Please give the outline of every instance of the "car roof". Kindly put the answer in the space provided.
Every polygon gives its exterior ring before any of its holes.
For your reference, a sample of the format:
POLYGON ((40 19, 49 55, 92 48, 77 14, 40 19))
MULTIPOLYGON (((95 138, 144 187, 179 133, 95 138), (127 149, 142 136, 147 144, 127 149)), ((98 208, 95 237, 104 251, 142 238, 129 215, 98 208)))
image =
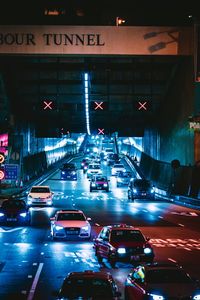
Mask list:
POLYGON ((40 187, 45 188, 51 188, 48 186, 42 185, 44 186, 40 185, 36 185, 31 187, 32 188, 42 188, 40 187))
POLYGON ((70 278, 70 279, 73 278, 96 278, 108 280, 113 279, 112 275, 110 274, 112 273, 102 271, 98 271, 86 270, 87 271, 79 272, 72 272, 68 274, 67 278, 71 277, 70 278))
POLYGON ((139 231, 141 230, 131 225, 123 224, 116 224, 112 225, 104 226, 107 227, 113 230, 135 230, 139 231))
POLYGON ((157 261, 150 263, 148 263, 144 264, 144 266, 147 272, 149 270, 167 269, 169 270, 169 269, 173 270, 171 269, 182 269, 182 265, 181 267, 178 263, 170 261, 160 261, 156 262, 157 261))
POLYGON ((57 214, 60 213, 83 213, 83 211, 74 209, 68 209, 64 210, 60 210, 56 212, 57 214))

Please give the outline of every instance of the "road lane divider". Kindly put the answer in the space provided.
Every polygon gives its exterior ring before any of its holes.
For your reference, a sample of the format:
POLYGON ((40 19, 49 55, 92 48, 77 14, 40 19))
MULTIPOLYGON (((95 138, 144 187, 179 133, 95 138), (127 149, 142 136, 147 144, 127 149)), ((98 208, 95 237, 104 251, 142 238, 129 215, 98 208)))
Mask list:
POLYGON ((30 290, 28 296, 27 300, 32 300, 34 296, 35 292, 39 279, 44 263, 40 263, 39 265, 35 276, 30 290))

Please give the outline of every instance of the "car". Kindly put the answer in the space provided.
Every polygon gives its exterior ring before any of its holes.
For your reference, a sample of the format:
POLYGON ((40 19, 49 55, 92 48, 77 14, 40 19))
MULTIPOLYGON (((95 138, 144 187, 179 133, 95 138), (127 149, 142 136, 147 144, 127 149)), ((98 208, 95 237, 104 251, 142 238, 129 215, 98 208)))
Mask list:
POLYGON ((118 173, 116 179, 117 187, 124 186, 128 186, 130 181, 132 177, 132 175, 130 171, 124 171, 126 172, 121 171, 119 172, 118 173))
POLYGON ((82 159, 81 164, 81 169, 84 169, 84 166, 87 164, 88 165, 91 159, 88 157, 86 157, 82 159))
POLYGON ((31 219, 30 214, 29 208, 24 200, 23 200, 8 199, 3 201, 1 206, 0 209, 0 223, 3 224, 26 224, 26 225, 30 224, 31 219))
POLYGON ((109 192, 109 181, 107 177, 108 176, 95 175, 94 174, 90 180, 90 192, 94 191, 95 190, 103 190, 107 192, 109 192))
POLYGON ((61 170, 61 174, 60 176, 61 180, 72 180, 76 181, 77 179, 77 168, 75 164, 73 163, 64 163, 62 167, 59 169, 61 170))
POLYGON ((114 153, 111 153, 107 155, 107 164, 108 166, 112 166, 117 163, 120 163, 120 159, 118 154, 114 153))
POLYGON ((154 258, 154 252, 152 247, 149 241, 150 239, 145 237, 140 230, 131 225, 123 224, 115 225, 104 226, 97 237, 94 240, 94 244, 95 254, 97 258, 100 263, 102 262, 103 258, 106 258, 110 263, 113 268, 117 261, 132 262, 134 263, 140 261, 145 261, 152 262, 154 258))
POLYGON ((79 299, 110 300, 117 300, 121 299, 121 293, 118 288, 116 283, 112 276, 109 272, 99 271, 86 270, 81 272, 71 272, 66 276, 58 293, 55 293, 58 299, 79 299))
POLYGON ((117 163, 113 165, 111 169, 111 175, 113 176, 117 176, 117 175, 120 171, 125 172, 126 172, 126 170, 123 164, 119 163, 117 163))
POLYGON ((90 239, 91 235, 91 226, 89 222, 92 219, 86 217, 82 210, 74 210, 68 209, 70 210, 61 210, 57 211, 54 217, 50 218, 51 224, 51 238, 54 240, 59 238, 60 239, 72 239, 76 238, 85 239, 90 239))
POLYGON ((149 180, 144 179, 140 179, 132 178, 128 186, 128 199, 134 201, 134 199, 147 199, 154 200, 155 198, 155 189, 154 187, 149 180))
POLYGON ((51 190, 49 186, 32 186, 27 196, 27 205, 30 206, 52 206, 53 204, 53 194, 54 194, 51 190))
POLYGON ((165 262, 156 262, 149 264, 145 264, 136 266, 133 270, 128 276, 125 283, 125 300, 133 300, 131 299, 143 300, 150 299, 148 300, 182 299, 187 300, 191 299, 195 300, 200 299, 200 291, 198 282, 190 277, 190 275, 180 266, 175 263, 171 263, 169 261, 165 262))
POLYGON ((93 175, 102 175, 101 165, 99 164, 89 164, 87 171, 87 178, 89 178, 93 175))

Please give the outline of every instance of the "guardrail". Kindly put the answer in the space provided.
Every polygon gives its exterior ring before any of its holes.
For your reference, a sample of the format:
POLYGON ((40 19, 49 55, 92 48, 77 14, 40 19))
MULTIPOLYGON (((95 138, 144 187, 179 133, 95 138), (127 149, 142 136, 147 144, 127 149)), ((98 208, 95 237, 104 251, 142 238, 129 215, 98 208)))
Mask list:
MULTIPOLYGON (((167 191, 162 189, 156 188, 155 187, 156 196, 165 200, 165 201, 169 201, 174 203, 177 204, 185 206, 189 206, 192 208, 196 209, 200 209, 200 199, 189 197, 181 195, 172 195, 174 194, 169 195, 167 191)), ((125 160, 129 166, 132 170, 133 171, 137 171, 138 173, 139 166, 134 162, 127 156, 125 154, 125 160)), ((140 177, 143 177, 140 175, 139 173, 140 177)))

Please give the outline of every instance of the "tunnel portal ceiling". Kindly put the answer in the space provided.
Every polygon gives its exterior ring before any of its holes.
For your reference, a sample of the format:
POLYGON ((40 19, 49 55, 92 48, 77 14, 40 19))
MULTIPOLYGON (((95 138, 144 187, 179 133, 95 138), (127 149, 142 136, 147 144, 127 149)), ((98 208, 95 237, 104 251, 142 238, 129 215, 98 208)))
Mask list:
POLYGON ((84 85, 84 72, 89 74, 88 90, 89 94, 89 109, 91 133, 104 134, 118 131, 120 136, 142 136, 145 128, 153 125, 156 121, 156 117, 161 105, 165 100, 166 94, 173 78, 175 70, 183 57, 171 56, 97 57, 54 57, 6 56, 0 58, 1 64, 1 71, 4 77, 8 97, 11 101, 10 106, 15 119, 24 122, 29 122, 33 123, 39 136, 56 136, 67 131, 74 132, 86 132, 84 85))

